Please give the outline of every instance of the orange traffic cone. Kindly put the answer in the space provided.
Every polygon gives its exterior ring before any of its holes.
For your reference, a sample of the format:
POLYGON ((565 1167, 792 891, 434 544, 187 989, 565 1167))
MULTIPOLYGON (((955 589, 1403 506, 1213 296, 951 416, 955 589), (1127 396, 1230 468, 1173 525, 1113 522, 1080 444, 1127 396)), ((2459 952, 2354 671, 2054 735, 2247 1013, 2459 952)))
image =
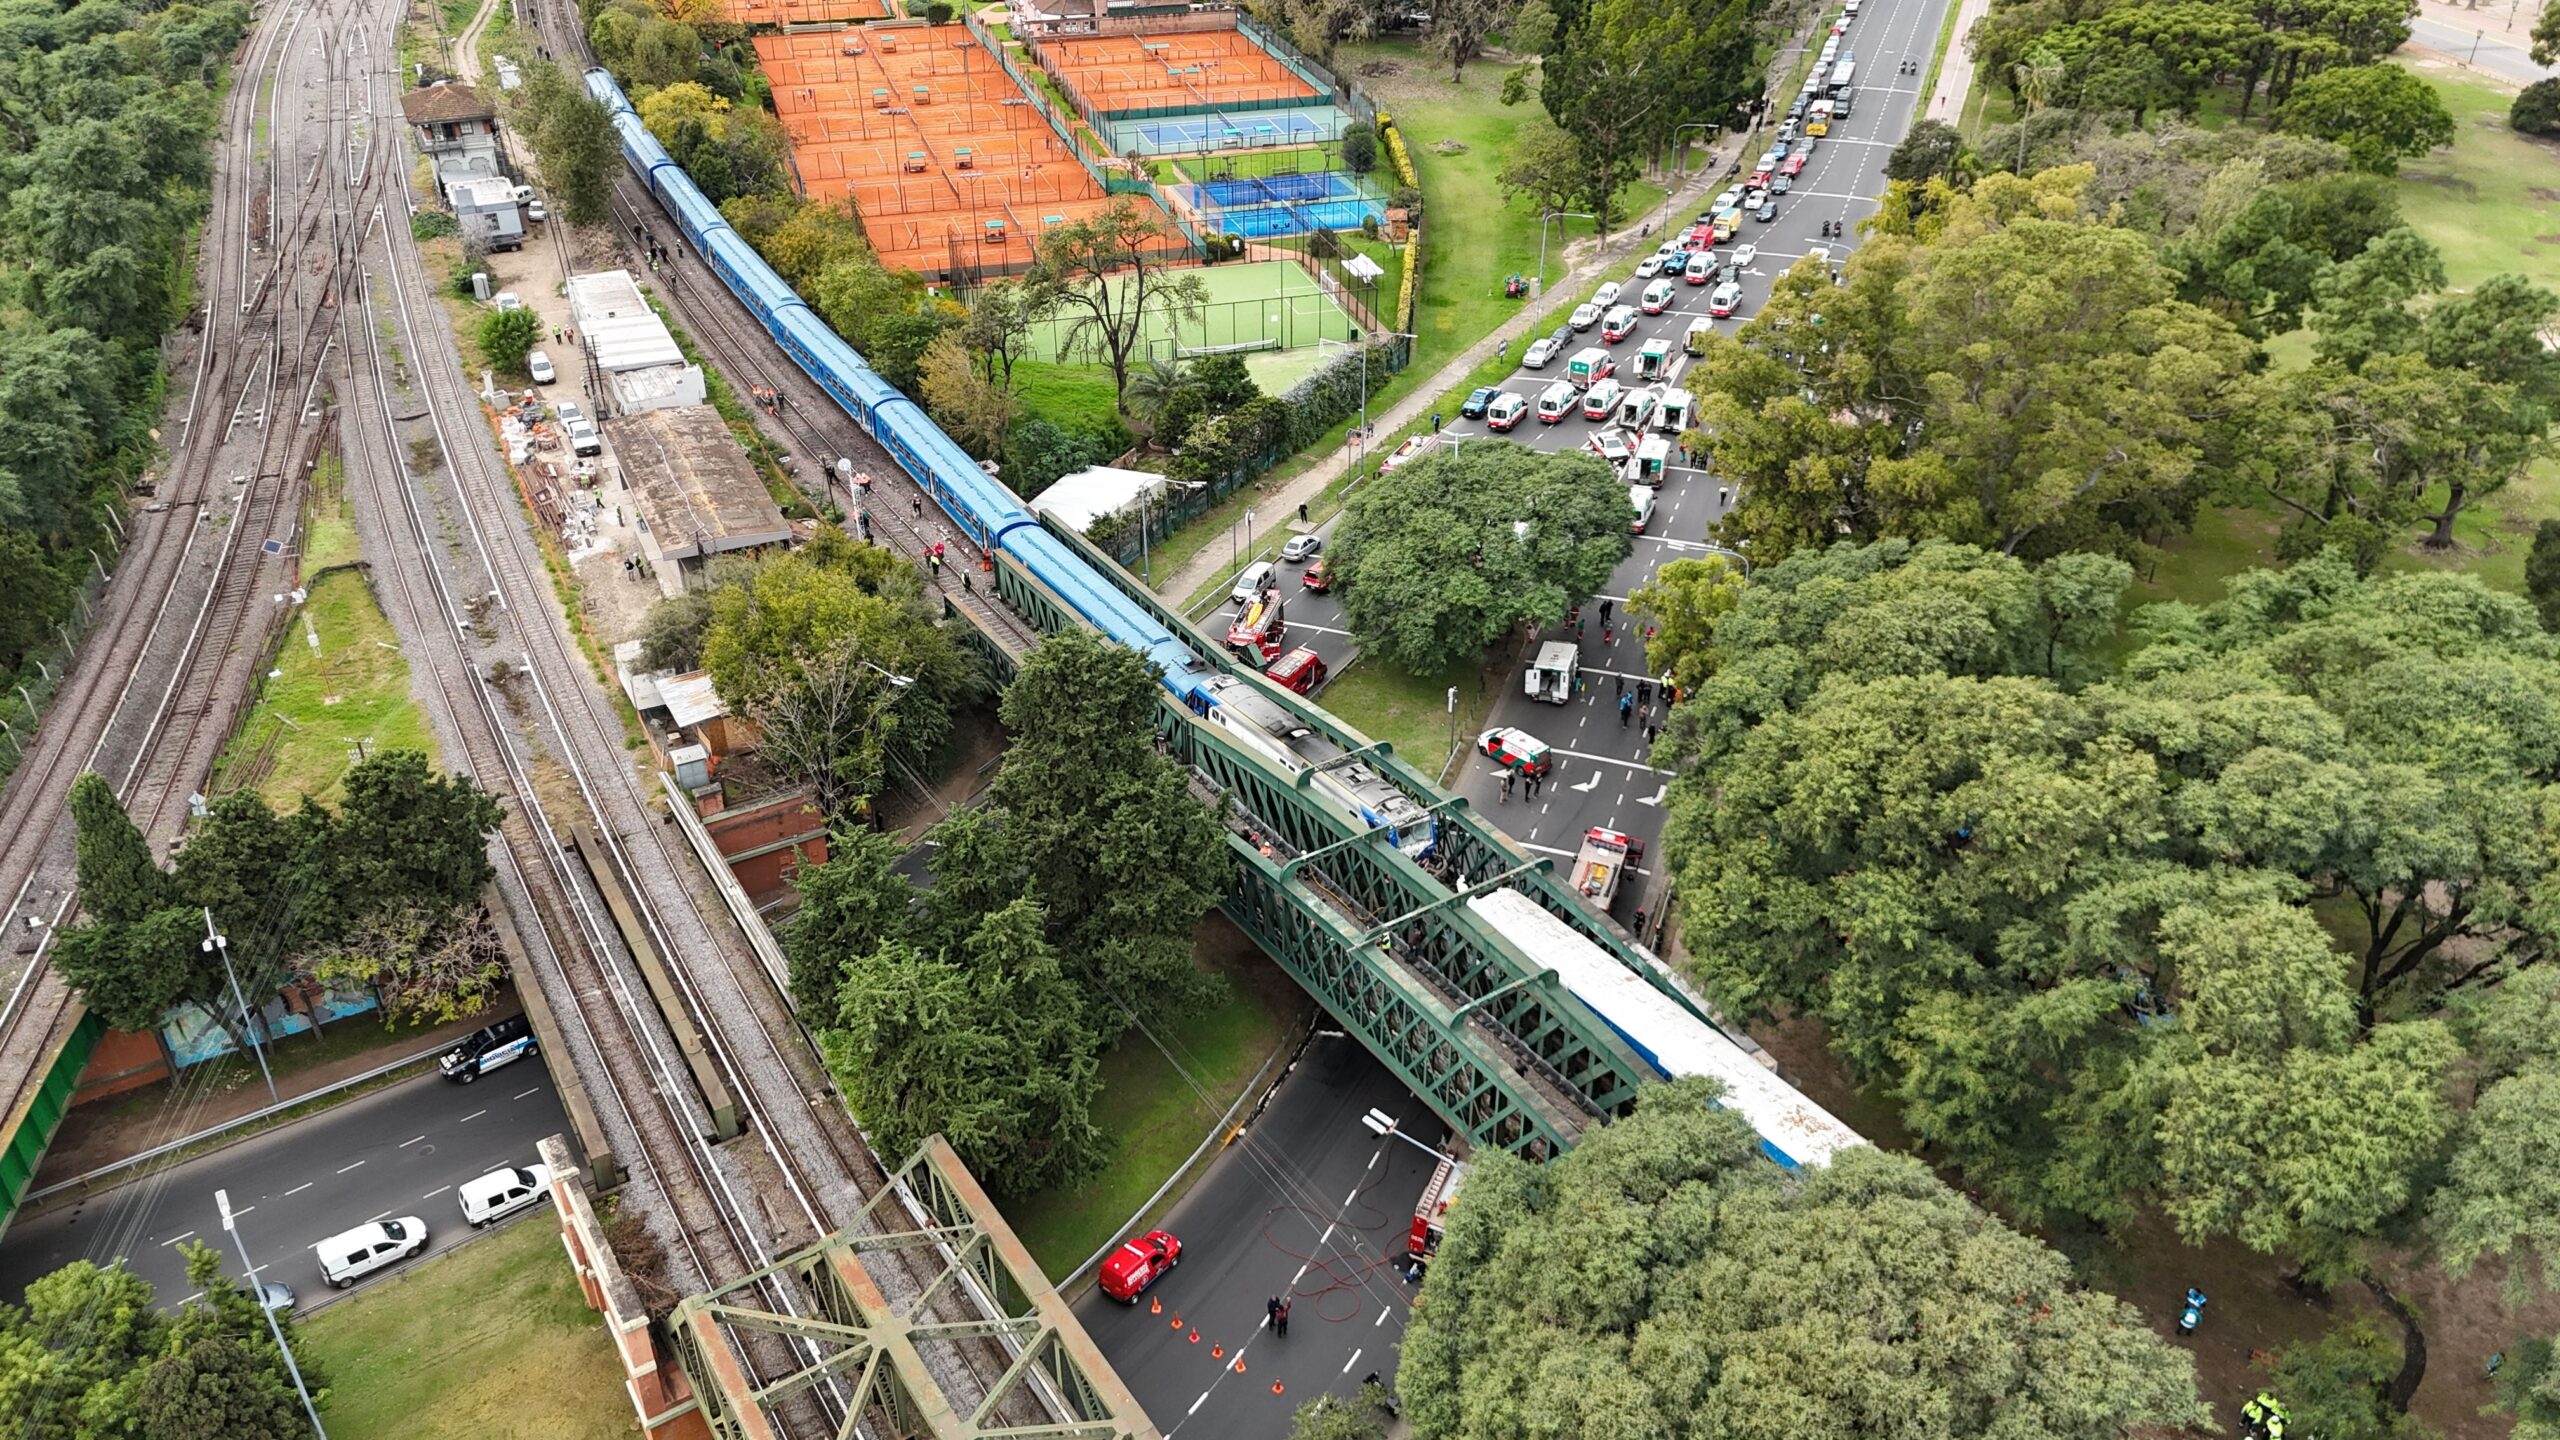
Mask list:
POLYGON ((1284 1385, 1280 1382, 1274 1381, 1271 1387, 1271 1392, 1275 1395, 1281 1395, 1284 1391, 1284 1385))
POLYGON ((1213 1358, 1224 1359, 1224 1349, 1222 1344, 1213 1344, 1212 1351, 1213 1358))
POLYGON ((1195 1345, 1200 1342, 1200 1334, 1196 1329, 1191 1331, 1188 1337, 1189 1342, 1195 1345))
POLYGON ((1243 1373, 1247 1370, 1240 1351, 1233 1364, 1233 1371, 1236 1373, 1243 1373))
POLYGON ((1160 1297, 1155 1297, 1150 1299, 1150 1314, 1162 1314, 1162 1308, 1160 1297))
POLYGON ((1176 1312, 1170 1324, 1170 1328, 1178 1331, 1184 1328, 1183 1322, 1178 1312, 1176 1312))

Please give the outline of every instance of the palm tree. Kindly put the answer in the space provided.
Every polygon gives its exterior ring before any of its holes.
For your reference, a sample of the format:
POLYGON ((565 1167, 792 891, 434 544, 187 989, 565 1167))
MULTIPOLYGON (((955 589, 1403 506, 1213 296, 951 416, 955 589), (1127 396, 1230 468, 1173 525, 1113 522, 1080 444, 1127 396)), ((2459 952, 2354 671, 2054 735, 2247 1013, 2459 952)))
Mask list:
POLYGON ((2027 109, 2019 118, 2020 151, 2019 174, 2024 175, 2028 127, 2033 115, 2050 103, 2059 92, 2065 76, 2065 65, 2060 55, 2048 47, 2038 46, 2014 70, 2018 92, 2027 109))
POLYGON ((1152 437, 1157 423, 1174 394, 1188 381, 1186 373, 1179 359, 1157 357, 1130 374, 1123 388, 1122 399, 1124 411, 1152 437))

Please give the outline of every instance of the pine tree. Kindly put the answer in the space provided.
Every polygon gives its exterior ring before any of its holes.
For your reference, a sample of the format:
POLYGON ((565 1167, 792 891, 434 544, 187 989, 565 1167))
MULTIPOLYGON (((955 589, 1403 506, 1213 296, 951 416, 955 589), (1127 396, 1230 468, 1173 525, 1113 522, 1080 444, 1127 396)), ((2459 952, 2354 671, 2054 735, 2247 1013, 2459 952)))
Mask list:
POLYGON ((73 783, 68 802, 76 826, 77 880, 82 908, 93 918, 110 923, 131 923, 170 903, 173 895, 167 878, 154 861, 148 845, 105 777, 86 771, 73 783))

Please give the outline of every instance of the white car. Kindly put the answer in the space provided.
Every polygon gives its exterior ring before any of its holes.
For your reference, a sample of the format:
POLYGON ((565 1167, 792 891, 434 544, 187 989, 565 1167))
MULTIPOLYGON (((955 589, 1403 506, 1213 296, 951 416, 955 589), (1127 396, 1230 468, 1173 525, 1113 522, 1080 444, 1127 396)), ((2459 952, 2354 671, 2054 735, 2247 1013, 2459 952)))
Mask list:
POLYGON ((1600 286, 1593 299, 1593 303, 1600 306, 1605 310, 1615 304, 1622 289, 1621 282, 1609 281, 1600 286))
POLYGON ((1737 247, 1731 258, 1731 263, 1737 267, 1748 268, 1756 259, 1756 245, 1747 243, 1737 247))
POLYGON ((1540 369, 1550 363, 1562 347, 1551 337, 1542 337, 1530 345, 1523 358, 1522 365, 1528 369, 1540 369))
POLYGON ((556 382, 557 374, 555 367, 545 352, 537 349, 529 352, 527 356, 527 370, 532 380, 538 384, 550 384, 556 382))
POLYGON ((1632 445, 1621 432, 1614 430, 1604 430, 1592 436, 1586 444, 1587 449, 1601 457, 1615 469, 1622 468, 1633 454, 1632 445))
POLYGON ((501 312, 509 312, 525 308, 520 298, 513 291, 499 291, 492 298, 492 307, 501 312))
POLYGON ((1292 537, 1284 544, 1280 552, 1280 557, 1283 562, 1296 563, 1312 559, 1322 551, 1323 538, 1312 534, 1301 534, 1292 537))
POLYGON ((541 223, 547 221, 547 211, 543 202, 537 198, 526 203, 526 217, 530 222, 541 223))
POLYGON ((602 447, 600 433, 592 420, 586 417, 575 404, 565 402, 556 407, 559 421, 574 454, 581 455, 600 454, 602 447))
POLYGON ((1667 261, 1668 257, 1658 252, 1641 259, 1636 268, 1636 273, 1639 278, 1652 278, 1659 275, 1667 261))
POLYGON ((543 1202, 549 1195, 550 1172, 546 1166, 538 1163, 527 1166, 502 1167, 458 1186, 458 1199, 464 1219, 475 1227, 484 1227, 506 1216, 543 1202))
POLYGON ((1569 321, 1572 330, 1579 332, 1587 330, 1597 323, 1604 313, 1604 307, 1596 303, 1583 303, 1571 313, 1569 321))
POLYGON ((325 1278, 336 1288, 346 1288, 361 1278, 417 1254, 428 1244, 428 1232, 422 1220, 412 1216, 366 1224, 333 1236, 313 1246, 325 1278))
POLYGON ((1726 187, 1707 208, 1710 215, 1716 214, 1740 204, 1744 191, 1741 185, 1726 187))

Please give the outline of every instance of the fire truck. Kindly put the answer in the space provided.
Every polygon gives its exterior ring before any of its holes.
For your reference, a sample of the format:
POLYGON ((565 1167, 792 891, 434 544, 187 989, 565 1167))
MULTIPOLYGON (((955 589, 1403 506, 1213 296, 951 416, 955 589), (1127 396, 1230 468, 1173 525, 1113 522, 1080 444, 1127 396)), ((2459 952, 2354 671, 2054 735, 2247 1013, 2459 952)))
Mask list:
POLYGON ((1443 1237, 1446 1213, 1457 1195, 1469 1167, 1464 1162, 1445 1157, 1438 1161, 1417 1205, 1409 1236, 1409 1256, 1415 1262, 1427 1261, 1435 1255, 1443 1237))
POLYGON ((1260 597, 1245 607, 1227 633, 1226 642, 1229 648, 1241 657, 1258 666, 1266 666, 1281 654, 1285 646, 1284 602, 1277 586, 1266 589, 1260 597))
POLYGON ((1624 871, 1643 860, 1644 843, 1623 833, 1601 827, 1592 827, 1587 831, 1571 870, 1571 885, 1604 913, 1610 908, 1624 871))

